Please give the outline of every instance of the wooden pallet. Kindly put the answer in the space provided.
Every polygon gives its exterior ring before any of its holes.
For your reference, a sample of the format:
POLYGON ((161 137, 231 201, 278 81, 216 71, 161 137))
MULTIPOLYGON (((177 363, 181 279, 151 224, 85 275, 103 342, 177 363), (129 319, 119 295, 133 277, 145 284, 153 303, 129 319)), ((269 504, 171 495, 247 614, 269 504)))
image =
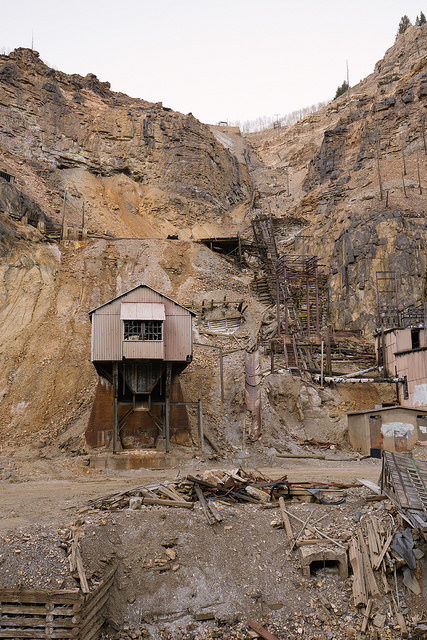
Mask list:
POLYGON ((15 640, 22 638, 33 640, 42 638, 65 640, 69 638, 76 640, 96 640, 105 621, 105 606, 108 600, 110 588, 113 584, 116 566, 110 568, 97 587, 85 597, 79 589, 46 591, 36 590, 4 589, 0 591, 0 639, 15 640))

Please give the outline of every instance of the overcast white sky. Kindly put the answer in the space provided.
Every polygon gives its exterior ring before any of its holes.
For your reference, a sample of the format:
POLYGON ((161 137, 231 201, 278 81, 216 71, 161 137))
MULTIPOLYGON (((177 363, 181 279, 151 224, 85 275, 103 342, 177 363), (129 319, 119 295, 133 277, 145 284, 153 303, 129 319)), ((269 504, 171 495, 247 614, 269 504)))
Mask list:
POLYGON ((1 0, 0 48, 7 52, 18 46, 29 46, 34 33, 34 47, 48 64, 68 73, 94 73, 102 80, 109 80, 113 89, 152 101, 162 101, 164 105, 185 113, 190 112, 204 122, 253 119, 261 115, 282 114, 331 98, 346 76, 346 58, 349 62, 351 85, 372 72, 375 63, 394 42, 400 17, 406 13, 412 22, 423 7, 420 0, 293 0, 102 0, 1 0))

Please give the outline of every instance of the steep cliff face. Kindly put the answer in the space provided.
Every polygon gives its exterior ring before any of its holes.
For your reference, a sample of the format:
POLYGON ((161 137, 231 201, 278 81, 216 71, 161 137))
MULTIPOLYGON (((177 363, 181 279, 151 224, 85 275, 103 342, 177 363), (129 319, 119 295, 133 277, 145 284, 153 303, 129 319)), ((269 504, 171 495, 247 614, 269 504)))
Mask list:
MULTIPOLYGON (((287 221, 299 221, 298 232, 305 237, 305 251, 320 257, 329 280, 332 313, 331 320, 343 328, 359 328, 369 332, 373 329, 376 310, 376 270, 395 270, 405 304, 420 304, 425 298, 425 285, 426 145, 425 114, 427 103, 427 26, 409 28, 386 53, 371 75, 340 97, 296 124, 247 136, 255 160, 252 167, 254 181, 260 192, 258 207, 266 212, 271 211, 286 226, 287 221), (348 273, 348 280, 343 284, 343 272, 348 273), (343 251, 343 237, 347 245, 343 251)), ((294 229, 284 240, 291 239, 295 233, 294 229)))
POLYGON ((36 52, 26 49, 17 49, 8 56, 0 56, 0 156, 25 192, 38 191, 38 202, 52 217, 57 218, 61 207, 61 192, 67 188, 70 202, 67 218, 70 223, 79 221, 78 211, 83 201, 87 202, 87 225, 94 230, 116 234, 147 235, 156 227, 166 234, 176 227, 181 231, 192 227, 196 220, 224 220, 224 213, 249 196, 249 182, 247 170, 235 157, 216 141, 210 130, 190 114, 184 115, 163 107, 161 103, 154 104, 111 91, 108 83, 100 82, 92 73, 86 76, 68 75, 50 68, 43 63, 36 52))

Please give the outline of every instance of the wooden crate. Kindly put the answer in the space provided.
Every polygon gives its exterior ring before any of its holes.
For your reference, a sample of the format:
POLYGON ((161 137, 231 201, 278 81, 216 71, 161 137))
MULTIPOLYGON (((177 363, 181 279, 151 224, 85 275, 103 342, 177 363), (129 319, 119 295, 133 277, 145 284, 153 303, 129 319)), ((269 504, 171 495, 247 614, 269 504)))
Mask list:
POLYGON ((30 640, 45 639, 53 639, 96 640, 99 636, 101 628, 105 621, 105 606, 108 600, 110 588, 113 584, 116 566, 108 570, 101 582, 91 593, 84 596, 79 589, 50 591, 10 589, 0 590, 0 639, 14 640, 25 638, 30 640))

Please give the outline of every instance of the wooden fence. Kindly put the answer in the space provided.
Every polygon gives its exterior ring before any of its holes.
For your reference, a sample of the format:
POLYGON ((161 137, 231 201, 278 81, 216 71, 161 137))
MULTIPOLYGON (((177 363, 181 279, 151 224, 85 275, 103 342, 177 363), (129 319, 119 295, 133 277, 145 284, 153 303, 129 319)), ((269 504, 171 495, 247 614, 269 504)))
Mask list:
POLYGON ((113 584, 116 566, 108 570, 105 576, 93 592, 84 596, 79 589, 49 591, 10 589, 0 590, 0 638, 10 640, 25 638, 30 640, 51 639, 97 640, 105 620, 105 606, 108 600, 110 588, 113 584))

